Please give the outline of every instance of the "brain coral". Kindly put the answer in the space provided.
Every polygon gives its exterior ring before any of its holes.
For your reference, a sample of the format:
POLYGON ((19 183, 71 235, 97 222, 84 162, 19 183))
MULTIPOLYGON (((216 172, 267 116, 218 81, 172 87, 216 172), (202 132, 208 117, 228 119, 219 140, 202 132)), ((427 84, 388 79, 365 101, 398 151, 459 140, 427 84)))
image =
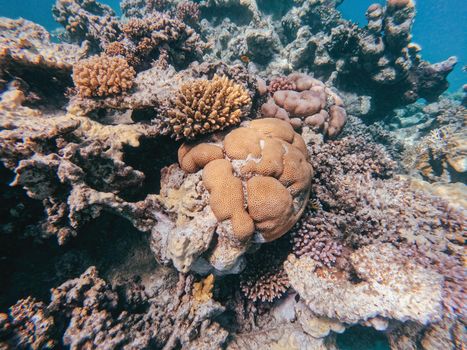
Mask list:
POLYGON ((178 139, 183 137, 191 139, 199 135, 221 130, 227 127, 241 123, 240 119, 251 106, 251 99, 247 91, 242 85, 238 84, 224 76, 215 75, 212 80, 200 79, 182 85, 174 103, 174 107, 168 111, 170 133, 178 139))
POLYGON ((272 117, 282 119, 290 122, 294 128, 298 129, 306 125, 323 133, 323 135, 333 138, 339 134, 345 125, 347 118, 342 99, 320 81, 304 74, 298 73, 294 73, 287 77, 277 78, 270 82, 268 89, 272 97, 261 107, 261 112, 262 116, 268 118, 272 117))
POLYGON ((190 174, 202 170, 202 180, 210 195, 209 202, 212 210, 219 223, 217 231, 221 238, 229 241, 232 246, 245 246, 254 237, 258 242, 272 241, 280 237, 294 225, 302 214, 309 197, 311 179, 313 172, 308 159, 307 149, 301 136, 294 132, 289 123, 278 119, 268 118, 248 122, 230 132, 221 141, 217 135, 206 141, 195 144, 183 144, 179 150, 179 162, 182 169, 190 174))
POLYGON ((73 68, 73 80, 77 88, 80 95, 84 97, 99 96, 101 97, 120 93, 130 89, 133 85, 136 72, 123 57, 110 57, 103 55, 92 57, 78 61, 73 68))

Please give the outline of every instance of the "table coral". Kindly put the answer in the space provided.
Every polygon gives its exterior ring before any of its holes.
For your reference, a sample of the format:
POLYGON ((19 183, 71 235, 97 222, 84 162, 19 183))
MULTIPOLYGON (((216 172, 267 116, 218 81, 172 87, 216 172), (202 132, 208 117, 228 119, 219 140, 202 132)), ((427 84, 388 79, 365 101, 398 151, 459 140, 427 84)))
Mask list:
POLYGON ((80 95, 86 97, 97 96, 101 97, 114 94, 119 94, 128 90, 132 87, 135 76, 135 71, 124 58, 118 57, 110 57, 102 55, 78 61, 74 66, 73 71, 73 80, 77 88, 80 95))
POLYGON ((180 91, 176 99, 174 108, 168 111, 168 126, 174 136, 178 139, 183 137, 187 139, 192 139, 203 134, 215 132, 240 123, 241 119, 251 107, 251 99, 246 89, 242 86, 225 77, 215 75, 212 80, 197 80, 188 82, 181 86, 180 91))
POLYGON ((440 320, 442 307, 442 276, 433 271, 423 268, 402 255, 397 249, 389 244, 379 244, 365 247, 356 251, 351 255, 350 260, 358 279, 355 283, 351 282, 350 277, 329 268, 316 268, 318 264, 308 257, 297 258, 291 257, 284 265, 294 289, 298 291, 312 312, 348 323, 356 323, 376 316, 405 321, 410 320, 425 324, 440 320))
POLYGON ((33 93, 41 98, 41 103, 51 103, 50 99, 63 98, 64 89, 71 85, 70 75, 73 65, 85 54, 85 50, 75 45, 63 43, 52 43, 50 34, 41 26, 23 19, 13 20, 5 18, 0 18, 0 90, 5 89, 8 82, 17 79, 24 82, 33 93))
POLYGON ((306 75, 298 73, 294 73, 286 77, 280 77, 280 79, 274 79, 269 85, 268 90, 272 96, 261 108, 261 115, 266 118, 273 117, 289 121, 295 129, 300 129, 304 126, 309 126, 329 137, 334 138, 341 132, 346 122, 347 114, 344 108, 342 99, 334 92, 318 80, 306 75))

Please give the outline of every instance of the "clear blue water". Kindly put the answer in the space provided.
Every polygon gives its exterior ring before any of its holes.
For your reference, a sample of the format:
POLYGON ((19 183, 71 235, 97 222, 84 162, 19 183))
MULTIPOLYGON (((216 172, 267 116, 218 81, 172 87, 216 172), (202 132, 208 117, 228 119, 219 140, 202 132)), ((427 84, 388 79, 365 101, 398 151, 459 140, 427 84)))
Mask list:
MULTIPOLYGON (((459 62, 454 72, 450 74, 451 91, 458 90, 467 80, 467 74, 462 72, 462 66, 467 64, 467 0, 418 0, 416 6, 418 11, 413 31, 414 41, 421 45, 423 49, 422 53, 424 58, 432 62, 444 60, 453 54, 459 58, 459 62)), ((42 25, 49 30, 54 30, 57 26, 51 14, 51 8, 55 0, 0 0, 0 15, 12 18, 22 17, 33 21, 42 25)), ((369 5, 376 2, 385 3, 385 0, 345 0, 340 7, 345 17, 359 23, 362 26, 366 24, 365 12, 369 5)), ((119 0, 101 0, 102 3, 110 4, 119 14, 119 0)))

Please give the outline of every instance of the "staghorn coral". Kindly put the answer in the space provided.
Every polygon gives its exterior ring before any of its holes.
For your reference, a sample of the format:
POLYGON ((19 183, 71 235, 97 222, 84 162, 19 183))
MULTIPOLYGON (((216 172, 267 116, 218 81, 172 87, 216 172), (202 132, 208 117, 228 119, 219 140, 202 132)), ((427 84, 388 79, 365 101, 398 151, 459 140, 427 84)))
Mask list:
POLYGON ((163 52, 168 55, 170 59, 170 63, 177 67, 185 67, 192 61, 200 57, 206 46, 197 33, 190 27, 180 20, 172 17, 168 13, 154 12, 142 18, 131 18, 126 22, 121 25, 122 34, 118 39, 108 43, 105 48, 107 54, 117 54, 122 55, 138 70, 143 70, 148 69, 151 65, 151 61, 157 59, 163 52), (116 45, 120 46, 116 51, 116 45))
POLYGON ((390 244, 375 244, 356 250, 350 257, 350 261, 359 281, 353 284, 348 274, 329 268, 317 268, 318 264, 308 257, 295 258, 291 256, 284 265, 292 286, 298 292, 312 312, 318 315, 334 318, 342 322, 355 323, 376 317, 381 317, 405 321, 410 320, 425 324, 440 320, 442 307, 442 276, 433 271, 424 268, 411 261, 390 244))
POLYGON ((103 49, 105 45, 112 41, 116 40, 120 32, 119 24, 114 12, 110 6, 102 4, 94 0, 57 0, 52 9, 54 19, 65 28, 66 33, 63 38, 74 43, 81 44, 86 41, 90 44, 90 50, 93 52, 98 52, 103 49))
POLYGON ((101 97, 109 95, 118 94, 122 93, 130 89, 133 85, 135 76, 135 72, 133 68, 129 66, 127 61, 123 58, 119 57, 110 57, 102 55, 78 61, 74 66, 73 71, 73 80, 80 96, 87 97, 97 96, 101 97))
POLYGON ((297 72, 279 80, 272 81, 268 89, 273 96, 266 103, 261 106, 261 115, 267 118, 274 117, 289 121, 295 129, 300 129, 304 126, 308 126, 318 131, 331 138, 336 137, 341 131, 346 123, 347 115, 340 97, 327 87, 321 82, 309 76, 297 72))
POLYGON ((223 77, 215 75, 212 80, 200 80, 188 82, 181 86, 180 91, 174 103, 175 108, 168 111, 168 124, 169 132, 177 139, 183 138, 192 139, 203 134, 215 132, 239 124, 242 117, 246 115, 251 106, 251 99, 246 89, 224 76, 223 77))
POLYGON ((199 4, 191 1, 184 0, 178 3, 175 10, 175 14, 177 18, 184 22, 193 27, 198 27, 200 19, 200 13, 199 4))

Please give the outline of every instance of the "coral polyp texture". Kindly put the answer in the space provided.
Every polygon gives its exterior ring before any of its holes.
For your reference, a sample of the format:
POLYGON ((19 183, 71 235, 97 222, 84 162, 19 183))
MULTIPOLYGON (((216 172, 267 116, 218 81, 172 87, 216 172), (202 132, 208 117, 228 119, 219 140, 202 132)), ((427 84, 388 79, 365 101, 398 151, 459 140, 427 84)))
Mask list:
POLYGON ((295 73, 288 76, 275 79, 269 85, 268 90, 272 96, 261 108, 261 115, 266 118, 273 117, 285 120, 290 122, 294 128, 299 129, 304 126, 308 126, 318 131, 331 138, 336 137, 342 130, 346 122, 347 116, 342 100, 337 94, 327 87, 320 81, 304 74, 295 73))
POLYGON ((181 86, 179 93, 176 99, 174 108, 168 111, 168 124, 169 132, 178 139, 181 138, 192 139, 203 134, 215 132, 240 123, 242 117, 246 115, 251 107, 251 99, 246 89, 239 84, 237 84, 225 76, 216 76, 211 80, 204 79, 188 82, 181 86))
POLYGON ((119 94, 128 90, 133 86, 135 75, 135 71, 123 57, 110 57, 102 55, 78 61, 73 68, 73 80, 77 88, 80 95, 84 97, 90 97, 94 96, 103 97, 105 96, 119 94))

